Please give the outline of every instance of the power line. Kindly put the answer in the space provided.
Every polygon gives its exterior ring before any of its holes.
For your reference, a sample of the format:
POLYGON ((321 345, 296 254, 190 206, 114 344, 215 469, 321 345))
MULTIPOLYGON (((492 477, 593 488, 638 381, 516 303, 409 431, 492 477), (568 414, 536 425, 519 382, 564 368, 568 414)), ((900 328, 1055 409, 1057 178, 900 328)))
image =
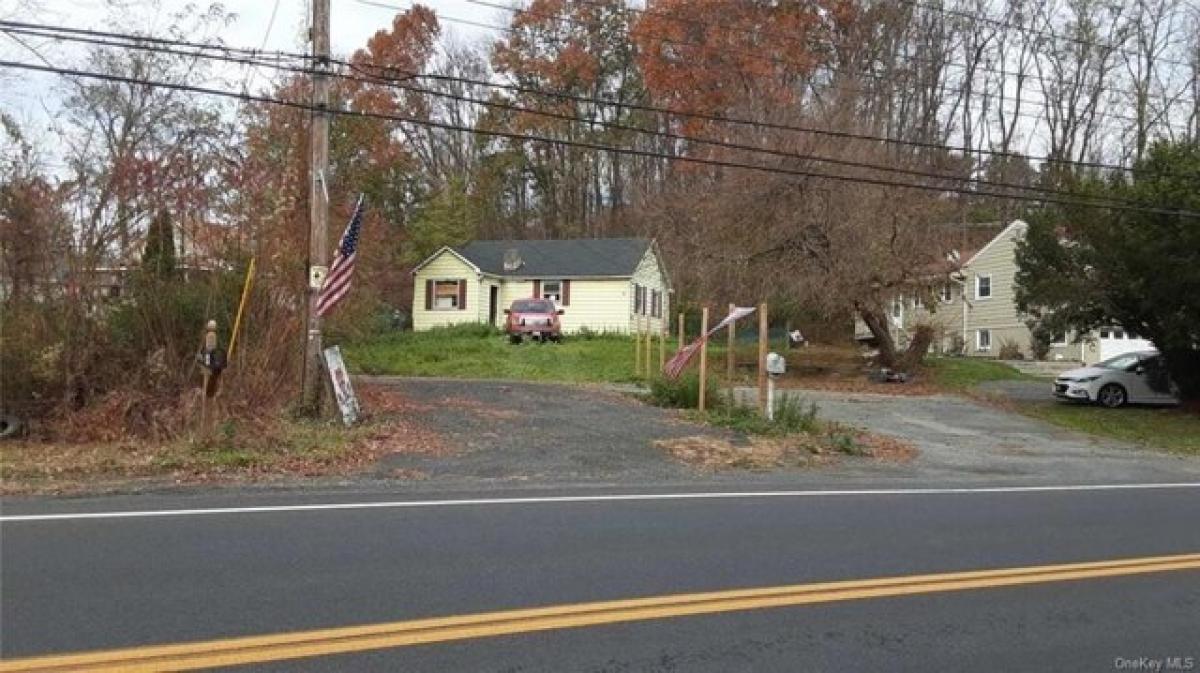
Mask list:
MULTIPOLYGON (((706 28, 730 29, 730 27, 688 17, 677 16, 664 11, 631 7, 622 0, 620 9, 624 13, 632 13, 642 16, 658 16, 677 23, 686 23, 706 28)), ((753 37, 761 35, 779 38, 809 48, 809 44, 794 35, 765 30, 760 33, 747 29, 734 27, 735 31, 753 37)), ((1006 77, 1014 73, 979 63, 974 69, 1006 77)), ((466 2, 513 11, 533 12, 527 8, 518 10, 482 0, 465 0, 466 2)), ((931 63, 932 59, 905 54, 898 57, 901 62, 931 63)), ((1159 99, 1166 105, 1185 105, 1187 101, 1177 99, 1173 100, 1164 95, 1156 95, 1151 98, 1159 99)), ((1136 92, 1114 87, 1100 87, 1101 90, 1135 97, 1136 92)), ((957 62, 945 62, 944 67, 969 71, 971 67, 957 62)), ((600 8, 607 7, 602 0, 574 0, 578 2, 600 8)), ((1015 99, 1023 103, 1045 106, 1044 103, 1027 99, 1015 99)), ((1027 75, 1031 78, 1045 84, 1044 78, 1033 75, 1027 75)), ((1135 120, 1124 115, 1115 118, 1135 120)), ((548 15, 534 13, 535 17, 548 15)), ((872 73, 873 77, 883 77, 872 73)), ((578 19, 566 19, 574 22, 578 19)))
MULTIPOLYGON (((1110 163, 1069 160, 1051 157, 1027 157, 1033 160, 1079 167, 1118 170, 1128 173, 1129 168, 1110 163)), ((511 34, 515 31, 507 26, 479 23, 447 16, 439 13, 438 17, 449 22, 468 24, 511 34)), ((939 149, 950 149, 947 145, 919 140, 903 140, 896 138, 888 138, 882 142, 923 146, 939 149)), ((1001 152, 976 148, 958 148, 958 150, 977 155, 1010 157, 1017 156, 1014 152, 1001 152)), ((386 4, 375 0, 354 0, 360 4, 395 11, 407 11, 410 7, 386 4)), ((1010 114, 1039 122, 1045 122, 1045 115, 1025 112, 1018 110, 1009 110, 1010 114)), ((1137 121, 1131 116, 1097 110, 1096 117, 1118 119, 1125 121, 1137 121)), ((1015 98, 1014 102, 1018 102, 1045 110, 1051 109, 1048 103, 1029 100, 1025 98, 1015 98)), ((672 114, 697 119, 706 119, 709 115, 685 112, 677 109, 672 114)), ((846 85, 840 85, 845 89, 867 95, 872 93, 864 89, 846 85)), ((868 73, 872 79, 887 79, 882 74, 868 73)), ((571 95, 543 92, 547 95, 567 98, 571 95)), ((1177 128, 1164 121, 1163 125, 1173 130, 1177 128)), ((1045 81, 1035 76, 1026 76, 1041 82, 1045 81)), ((727 65, 720 70, 729 70, 727 65)), ((760 124, 760 122, 749 122, 749 124, 760 124)), ((635 108, 626 103, 625 107, 635 108)), ((805 132, 821 133, 813 130, 805 132)), ((707 119, 712 122, 721 120, 707 119)), ((504 86, 498 84, 492 86, 504 86)))
MULTIPOLYGON (((338 116, 385 120, 457 132, 503 138, 524 142, 533 142, 689 163, 859 184, 978 196, 1129 212, 1140 212, 1200 219, 1200 213, 1152 206, 1127 206, 1091 203, 1081 200, 1023 196, 872 178, 833 174, 739 162, 670 155, 651 151, 584 141, 573 141, 492 129, 472 128, 448 123, 416 118, 403 115, 331 108, 325 111, 338 116)), ((218 89, 58 67, 51 67, 0 59, 0 67, 6 67, 67 75, 237 99, 242 101, 270 104, 316 112, 316 107, 310 104, 218 89)))
MULTIPOLYGON (((955 148, 937 142, 902 139, 871 134, 755 120, 723 114, 694 112, 654 105, 614 101, 521 85, 436 74, 406 73, 414 79, 457 82, 513 92, 666 115, 670 116, 774 130, 811 134, 846 139, 854 139, 943 151, 957 151, 1009 159, 1024 158, 1030 161, 1092 169, 1132 172, 1130 167, 1102 162, 1069 160, 1051 157, 1025 156, 1017 153, 992 150, 955 148)), ((0 27, 13 27, 17 29, 31 29, 87 36, 101 36, 152 44, 186 46, 204 50, 244 54, 252 58, 274 58, 278 63, 286 59, 308 61, 313 60, 309 54, 281 51, 265 51, 132 34, 0 20, 0 27)), ((397 7, 365 0, 356 1, 392 9, 397 7)), ((389 66, 366 62, 361 65, 389 70, 389 66)), ((331 58, 331 63, 350 67, 351 62, 331 58)), ((250 65, 249 61, 235 61, 250 65)))
MULTIPOLYGON (((923 170, 779 150, 758 146, 686 135, 601 120, 590 119, 493 100, 483 99, 408 85, 385 75, 358 77, 341 73, 327 73, 337 78, 360 83, 379 85, 495 108, 519 112, 614 130, 627 131, 670 140, 781 157, 927 178, 1061 196, 1071 196, 1059 190, 1033 185, 1020 185, 958 175, 947 175, 923 170)), ((183 56, 220 60, 252 67, 260 65, 313 76, 317 71, 311 68, 267 63, 217 54, 202 54, 160 46, 128 44, 97 38, 52 36, 42 32, 0 28, 6 32, 30 33, 55 39, 77 41, 89 44, 146 50, 183 56)), ((1123 199, 1107 197, 1092 197, 1115 203, 1133 203, 1123 199)), ((351 64, 352 71, 362 72, 361 67, 351 64)))
MULTIPOLYGON (((1138 52, 1115 44, 1089 40, 1069 35, 1063 35, 1050 30, 1041 31, 1031 28, 1022 27, 1003 20, 985 16, 962 10, 950 9, 913 0, 898 0, 906 4, 945 14, 957 16, 976 22, 985 23, 1006 29, 1055 41, 1068 41, 1082 46, 1097 47, 1130 55, 1141 56, 1138 52)), ((1160 58, 1160 62, 1181 67, 1190 68, 1192 64, 1172 59, 1160 58)))
MULTIPOLYGON (((595 28, 596 24, 568 16, 538 12, 528 8, 511 7, 485 0, 464 0, 470 3, 515 13, 522 13, 582 28, 595 28)), ((633 41, 638 35, 660 43, 673 44, 696 49, 702 49, 709 46, 702 42, 681 41, 632 27, 626 34, 633 41)), ((791 66, 804 69, 811 65, 792 60, 729 47, 725 47, 724 52, 742 54, 749 58, 782 66, 791 66)), ((1043 115, 1014 111, 1013 114, 1042 122, 1046 111, 1054 109, 1053 105, 1044 100, 1014 97, 1013 102, 1043 109, 1043 115)), ((1115 111, 1097 110, 1094 116, 1128 122, 1137 122, 1138 118, 1115 111)), ((933 63, 932 59, 903 54, 899 59, 902 63, 933 63)), ((878 82, 888 81, 890 76, 871 70, 861 73, 878 82)), ((1005 71, 978 64, 976 70, 1007 76, 1005 71)), ((1100 87, 1099 90, 1129 96, 1135 93, 1113 87, 1100 87)), ((957 68, 965 72, 970 70, 969 66, 950 61, 941 64, 947 68, 957 68)), ((1170 100, 1160 96, 1153 96, 1168 106, 1186 104, 1183 100, 1170 100)), ((1048 83, 1043 76, 1026 74, 1029 78, 1039 82, 1044 90, 1048 83)), ((1171 124, 1169 119, 1163 119, 1159 124, 1176 131, 1175 125, 1171 124)), ((595 0, 576 0, 585 4, 603 6, 595 0)), ((498 30, 515 33, 515 29, 492 26, 498 30)), ((871 93, 860 88, 845 88, 865 94, 871 93)), ((713 66, 706 66, 732 70, 728 64, 713 66)), ((689 20, 689 22, 712 26, 702 21, 689 20)), ((646 11, 627 8, 630 12, 646 11)), ((960 88, 966 84, 964 80, 959 83, 960 88)), ((378 7, 382 3, 371 2, 378 7)))

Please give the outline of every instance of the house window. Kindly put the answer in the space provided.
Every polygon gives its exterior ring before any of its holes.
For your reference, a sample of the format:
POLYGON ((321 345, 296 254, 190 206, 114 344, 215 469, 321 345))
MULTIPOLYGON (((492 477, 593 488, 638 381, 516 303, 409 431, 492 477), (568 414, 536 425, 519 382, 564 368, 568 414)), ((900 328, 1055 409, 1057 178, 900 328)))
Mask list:
POLYGON ((1125 334, 1123 329, 1114 329, 1113 336, 1114 339, 1125 339, 1125 334))
POLYGON ((992 284, 990 275, 981 275, 976 277, 976 299, 987 299, 992 297, 992 284))
POLYGON ((991 344, 991 339, 990 330, 986 329, 981 329, 976 331, 977 341, 977 351, 986 351, 990 350, 991 344))
POLYGON ((643 311, 643 296, 642 292, 643 288, 638 284, 633 284, 634 305, 634 309, 633 311, 635 315, 641 315, 643 311))
POLYGON ((923 302, 921 297, 919 294, 915 296, 914 295, 913 304, 914 309, 919 309, 923 308, 923 302))
POLYGON ((562 280, 543 280, 541 283, 541 298, 554 301, 557 304, 561 304, 563 299, 562 288, 562 280))
POLYGON ((657 290, 651 290, 651 316, 656 318, 661 317, 661 293, 657 290))
POLYGON ((892 320, 898 324, 903 321, 903 297, 897 297, 892 300, 891 311, 892 320))
POLYGON ((1063 346, 1067 345, 1067 335, 1065 331, 1061 331, 1059 332, 1055 332, 1051 337, 1051 346, 1063 346))
POLYGON ((944 303, 950 303, 953 298, 953 288, 951 284, 947 283, 940 288, 939 298, 944 303))
POLYGON ((1104 339, 1108 339, 1110 336, 1110 334, 1109 330, 1101 330, 1099 334, 1100 338, 1104 339))
POLYGON ((463 281, 455 280, 440 280, 433 283, 433 299, 432 308, 436 310, 453 310, 460 308, 460 283, 463 281))

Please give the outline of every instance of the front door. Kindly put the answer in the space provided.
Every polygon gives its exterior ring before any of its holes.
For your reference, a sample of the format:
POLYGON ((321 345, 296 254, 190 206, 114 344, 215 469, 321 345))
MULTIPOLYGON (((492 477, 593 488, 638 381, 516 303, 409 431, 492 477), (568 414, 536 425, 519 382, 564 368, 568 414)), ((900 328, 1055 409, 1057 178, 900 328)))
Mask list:
POLYGON ((498 290, 499 290, 498 286, 492 285, 489 290, 489 300, 488 317, 489 325, 495 326, 497 318, 498 290))

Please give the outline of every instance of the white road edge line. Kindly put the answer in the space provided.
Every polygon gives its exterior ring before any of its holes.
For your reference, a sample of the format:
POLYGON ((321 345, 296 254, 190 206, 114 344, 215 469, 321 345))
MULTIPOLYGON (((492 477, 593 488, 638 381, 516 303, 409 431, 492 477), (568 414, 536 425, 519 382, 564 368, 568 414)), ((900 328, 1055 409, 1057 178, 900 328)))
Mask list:
POLYGON ((0 523, 163 517, 369 509, 387 509, 498 505, 691 500, 786 498, 852 496, 884 496, 1031 493, 1058 492, 1144 490, 1200 489, 1200 482, 1184 483, 1117 484, 944 488, 762 491, 621 494, 436 500, 335 503, 134 511, 89 512, 0 516, 0 523))

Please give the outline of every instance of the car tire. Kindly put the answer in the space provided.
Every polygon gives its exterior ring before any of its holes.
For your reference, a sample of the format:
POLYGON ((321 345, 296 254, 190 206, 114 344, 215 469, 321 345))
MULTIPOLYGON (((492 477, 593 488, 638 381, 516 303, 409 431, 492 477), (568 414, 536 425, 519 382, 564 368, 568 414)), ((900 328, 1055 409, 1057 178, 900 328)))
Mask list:
POLYGON ((1117 408, 1125 405, 1128 399, 1127 392, 1124 387, 1119 384, 1114 383, 1110 383, 1103 386, 1099 391, 1097 395, 1097 402, 1102 406, 1109 408, 1117 408))

